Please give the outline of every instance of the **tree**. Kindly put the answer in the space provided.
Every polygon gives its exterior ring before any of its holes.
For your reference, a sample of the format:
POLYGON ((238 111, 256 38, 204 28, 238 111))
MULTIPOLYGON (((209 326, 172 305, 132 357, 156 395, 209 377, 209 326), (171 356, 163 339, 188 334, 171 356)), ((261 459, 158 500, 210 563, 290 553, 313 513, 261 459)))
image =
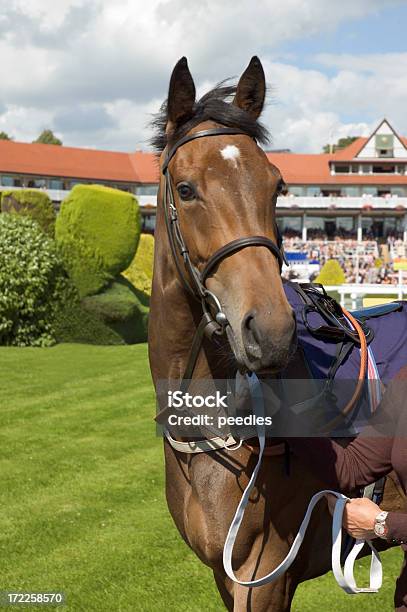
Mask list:
POLYGON ((336 144, 330 145, 332 144, 326 144, 323 148, 323 152, 326 153, 330 153, 332 147, 332 153, 345 148, 354 142, 359 137, 355 136, 347 136, 349 137, 344 137, 339 139, 336 144))
POLYGON ((12 140, 12 136, 11 138, 6 132, 2 131, 0 131, 0 140, 12 140))
POLYGON ((32 142, 37 143, 49 144, 58 145, 62 145, 62 141, 54 135, 54 133, 49 129, 44 129, 36 140, 32 142))
POLYGON ((325 263, 320 272, 315 282, 320 283, 324 285, 340 285, 346 283, 346 278, 343 270, 337 260, 330 259, 325 263))

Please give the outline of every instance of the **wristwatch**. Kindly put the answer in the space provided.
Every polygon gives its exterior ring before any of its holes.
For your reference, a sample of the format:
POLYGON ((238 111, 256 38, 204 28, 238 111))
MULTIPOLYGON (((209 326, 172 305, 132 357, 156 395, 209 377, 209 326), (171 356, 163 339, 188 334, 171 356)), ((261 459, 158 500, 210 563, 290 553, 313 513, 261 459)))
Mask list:
POLYGON ((388 527, 386 523, 388 512, 384 511, 383 511, 376 516, 374 526, 374 533, 379 537, 383 539, 386 539, 388 532, 388 527))

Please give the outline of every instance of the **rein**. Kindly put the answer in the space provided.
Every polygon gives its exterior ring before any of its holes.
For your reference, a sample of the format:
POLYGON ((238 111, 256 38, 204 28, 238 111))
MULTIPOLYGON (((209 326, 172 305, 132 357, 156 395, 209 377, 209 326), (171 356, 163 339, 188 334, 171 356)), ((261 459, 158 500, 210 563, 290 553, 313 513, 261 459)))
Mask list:
MULTIPOLYGON (((257 425, 257 433, 259 441, 259 452, 258 459, 239 503, 227 534, 223 550, 223 566, 227 575, 233 582, 249 588, 258 587, 275 581, 287 571, 295 560, 302 544, 316 504, 327 495, 333 495, 336 499, 332 525, 332 551, 331 558, 333 574, 339 586, 348 594, 373 593, 378 592, 382 584, 382 566, 379 554, 373 545, 369 540, 357 540, 346 558, 343 570, 341 561, 342 541, 342 524, 344 509, 350 499, 341 493, 330 490, 323 490, 314 494, 310 501, 304 518, 288 553, 278 566, 266 575, 262 577, 249 580, 244 580, 236 576, 232 566, 233 551, 240 527, 243 521, 246 508, 250 500, 250 496, 259 473, 265 449, 266 434, 264 425, 257 425), (354 566, 357 558, 366 543, 371 550, 370 582, 369 587, 357 587, 354 575, 354 566)), ((259 418, 265 415, 264 399, 259 381, 255 374, 251 374, 248 379, 255 415, 259 418)))

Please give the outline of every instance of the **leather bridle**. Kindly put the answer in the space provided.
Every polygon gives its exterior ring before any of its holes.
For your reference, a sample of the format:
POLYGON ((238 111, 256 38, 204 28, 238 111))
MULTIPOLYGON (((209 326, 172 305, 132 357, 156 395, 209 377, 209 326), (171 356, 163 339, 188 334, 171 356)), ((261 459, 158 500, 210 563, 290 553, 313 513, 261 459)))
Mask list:
POLYGON ((176 142, 168 151, 161 169, 164 176, 164 190, 163 199, 165 222, 172 255, 180 279, 186 291, 197 300, 201 302, 202 308, 202 317, 194 336, 186 369, 182 378, 182 384, 190 379, 193 373, 204 336, 213 339, 215 335, 223 334, 228 324, 227 318, 216 295, 209 291, 205 285, 207 279, 216 267, 226 258, 243 249, 255 246, 267 248, 277 260, 281 271, 282 265, 285 258, 282 246, 281 236, 276 225, 278 244, 265 236, 245 236, 232 241, 220 248, 211 255, 201 272, 196 268, 192 262, 180 228, 171 177, 169 169, 169 163, 180 147, 187 143, 200 138, 225 135, 248 135, 244 131, 234 128, 220 127, 199 131, 185 136, 176 142))

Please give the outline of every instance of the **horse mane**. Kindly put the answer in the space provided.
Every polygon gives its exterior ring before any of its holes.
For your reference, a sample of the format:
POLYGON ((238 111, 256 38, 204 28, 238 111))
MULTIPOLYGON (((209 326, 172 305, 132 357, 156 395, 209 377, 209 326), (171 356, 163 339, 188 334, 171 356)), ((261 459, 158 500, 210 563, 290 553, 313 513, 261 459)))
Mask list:
POLYGON ((166 146, 172 144, 181 138, 192 129, 202 122, 212 120, 225 126, 240 129, 259 143, 266 144, 271 140, 267 128, 244 111, 231 103, 236 93, 237 85, 225 85, 228 79, 218 84, 195 103, 193 108, 192 115, 186 122, 179 126, 169 138, 165 131, 168 120, 167 100, 162 104, 158 113, 154 115, 150 125, 155 132, 149 143, 160 154, 166 146))

